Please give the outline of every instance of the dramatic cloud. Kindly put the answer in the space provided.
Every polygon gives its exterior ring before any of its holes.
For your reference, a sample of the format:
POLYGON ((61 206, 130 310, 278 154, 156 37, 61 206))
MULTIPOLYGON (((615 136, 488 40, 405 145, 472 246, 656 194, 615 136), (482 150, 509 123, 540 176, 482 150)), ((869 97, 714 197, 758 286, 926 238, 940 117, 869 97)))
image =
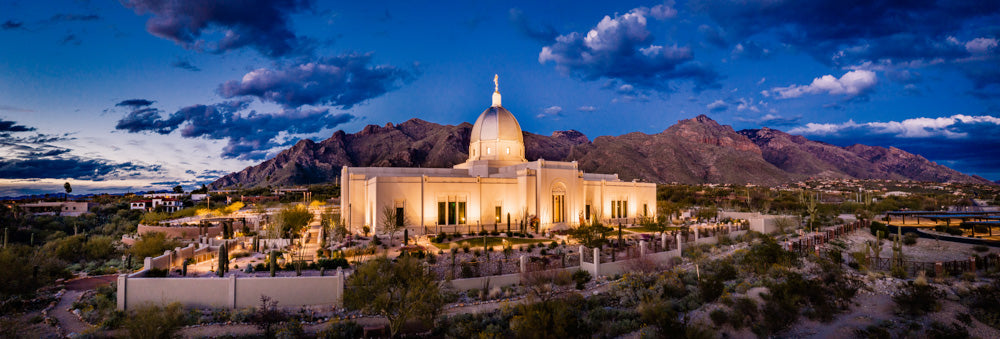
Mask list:
POLYGON ((786 87, 778 87, 774 88, 769 92, 766 91, 762 93, 766 96, 773 92, 780 99, 796 98, 806 94, 817 94, 824 93, 832 95, 845 95, 851 97, 867 93, 877 84, 876 73, 866 70, 854 70, 843 75, 839 79, 831 75, 825 75, 819 78, 815 78, 810 85, 794 85, 786 87))
POLYGON ((9 132, 20 132, 33 131, 36 129, 33 127, 29 127, 22 125, 18 125, 13 121, 7 121, 0 118, 0 133, 9 132))
POLYGON ((171 66, 173 67, 182 69, 190 71, 197 72, 201 70, 201 69, 196 66, 193 65, 190 61, 181 59, 178 59, 171 62, 171 66))
POLYGON ((529 22, 524 16, 524 14, 522 10, 513 7, 509 12, 509 20, 521 33, 530 38, 546 44, 553 42, 558 35, 558 33, 553 27, 548 25, 537 27, 529 22))
POLYGON ((196 105, 185 107, 164 118, 158 109, 144 106, 129 106, 133 109, 117 123, 116 129, 134 133, 147 131, 166 135, 178 129, 183 138, 202 138, 229 141, 223 150, 222 157, 257 160, 264 158, 268 151, 276 147, 287 146, 296 141, 291 139, 285 140, 290 135, 316 133, 325 128, 332 128, 355 119, 351 114, 332 114, 326 109, 284 109, 276 113, 262 114, 255 111, 243 112, 248 108, 249 100, 237 100, 209 105, 196 105))
POLYGON ((97 159, 87 159, 76 157, 50 159, 46 158, 24 159, 8 159, 0 160, 0 178, 11 179, 44 178, 63 178, 87 180, 105 180, 112 177, 125 177, 132 176, 136 172, 147 172, 159 170, 159 166, 153 166, 141 165, 129 162, 125 163, 118 163, 97 159))
POLYGON ((370 66, 371 54, 354 54, 325 58, 315 62, 298 63, 272 69, 260 68, 247 73, 241 80, 227 81, 218 87, 218 92, 225 98, 244 96, 256 97, 262 101, 277 103, 287 108, 292 108, 304 105, 321 105, 338 106, 346 109, 370 99, 380 96, 414 79, 413 73, 392 66, 384 65, 370 66))
MULTIPOLYGON (((964 128, 970 125, 989 125, 1000 126, 1000 118, 989 116, 954 115, 950 117, 930 118, 914 118, 901 121, 856 123, 852 120, 838 124, 825 124, 809 123, 804 126, 790 130, 789 133, 814 135, 833 135, 852 130, 862 129, 874 134, 887 134, 899 138, 926 138, 933 137, 956 138, 969 138, 969 134, 964 128)), ((977 135, 977 137, 989 137, 984 135, 977 135)))
POLYGON ((994 137, 1000 134, 1000 118, 992 116, 953 115, 949 117, 933 118, 916 118, 897 121, 859 123, 852 121, 834 124, 823 124, 811 123, 789 130, 789 133, 806 135, 816 139, 840 145, 851 145, 857 143, 884 146, 894 146, 923 156, 931 160, 941 162, 960 171, 979 173, 989 176, 993 181, 1000 178, 1000 138, 994 137))
POLYGON ((837 52, 851 50, 871 61, 886 58, 902 61, 952 54, 949 48, 941 44, 948 36, 967 28, 990 29, 989 23, 1000 15, 1000 3, 992 1, 857 1, 819 0, 814 1, 770 0, 755 0, 734 2, 723 0, 700 0, 693 3, 692 7, 708 13, 716 22, 741 39, 755 34, 769 32, 777 33, 783 41, 818 53, 825 62, 837 52))
POLYGON ((673 45, 658 45, 653 43, 654 39, 647 27, 647 16, 652 15, 648 8, 636 8, 624 14, 613 17, 606 16, 592 29, 585 34, 576 32, 565 35, 558 36, 554 44, 543 47, 538 59, 540 63, 553 62, 558 70, 588 81, 606 79, 630 86, 635 89, 669 92, 674 90, 672 83, 676 81, 691 81, 697 90, 717 86, 718 75, 712 70, 695 61, 690 48, 673 45))
MULTIPOLYGON (((730 1, 726 0, 697 0, 691 4, 694 9, 707 13, 729 36, 731 41, 738 41, 755 36, 770 35, 789 46, 807 52, 820 62, 839 67, 874 66, 884 69, 901 68, 921 68, 937 65, 956 66, 963 70, 976 83, 976 74, 993 69, 1000 69, 1000 49, 996 47, 998 34, 996 22, 1000 21, 1000 2, 988 0, 952 1, 859 1, 817 0, 813 1, 767 0, 730 1), (971 60, 985 61, 966 65, 971 60)), ((984 97, 1000 96, 1000 91, 993 88, 983 89, 978 83, 972 94, 984 97)), ((718 44, 720 39, 711 35, 711 26, 702 31, 709 43, 718 44)))
POLYGON ((38 133, 27 136, 17 136, 29 132, 35 131, 36 128, 17 124, 13 121, 0 120, 0 153, 6 154, 0 161, 0 178, 9 179, 54 178, 66 178, 96 180, 103 180, 113 177, 133 176, 140 172, 159 171, 159 166, 150 166, 133 163, 118 163, 102 159, 86 158, 69 154, 72 150, 51 144, 55 142, 70 140, 66 135, 60 136, 55 136, 38 133))
POLYGON ((308 40, 298 36, 293 31, 289 16, 294 13, 311 9, 313 0, 273 0, 221 1, 189 0, 122 0, 123 4, 141 15, 152 14, 146 25, 147 31, 156 36, 171 40, 187 49, 204 50, 220 53, 249 46, 255 49, 265 56, 274 58, 303 53, 311 47, 308 40), (218 40, 208 41, 208 37, 222 35, 218 40))

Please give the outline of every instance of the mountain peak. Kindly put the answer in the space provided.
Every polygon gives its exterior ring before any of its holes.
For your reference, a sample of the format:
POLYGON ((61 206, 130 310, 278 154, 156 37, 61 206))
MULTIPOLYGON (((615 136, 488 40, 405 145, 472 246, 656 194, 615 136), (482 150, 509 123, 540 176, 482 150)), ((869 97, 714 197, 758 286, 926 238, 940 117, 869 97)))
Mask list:
POLYGON ((706 115, 705 114, 701 114, 691 120, 697 121, 695 122, 703 123, 718 124, 717 122, 706 115))
MULTIPOLYGON (((679 121, 661 133, 650 135, 638 132, 617 136, 603 136, 590 140, 583 133, 574 130, 556 131, 549 137, 525 132, 526 158, 532 160, 541 158, 558 161, 578 161, 580 170, 592 173, 617 174, 624 180, 640 179, 651 182, 781 184, 811 177, 909 180, 947 182, 989 182, 983 178, 969 176, 900 149, 860 145, 842 147, 810 140, 770 128, 735 131, 728 125, 721 125, 704 114, 693 118, 679 121)), ((222 177, 211 184, 213 188, 239 186, 297 185, 336 182, 343 166, 448 168, 466 160, 472 125, 466 122, 458 125, 442 125, 417 119, 411 119, 400 124, 370 125, 355 133, 336 132, 325 141, 302 140, 263 163, 222 177)))
POLYGON ((577 144, 583 144, 590 143, 589 139, 586 135, 581 132, 574 130, 568 130, 566 131, 554 131, 552 134, 552 138, 563 139, 570 141, 577 144))

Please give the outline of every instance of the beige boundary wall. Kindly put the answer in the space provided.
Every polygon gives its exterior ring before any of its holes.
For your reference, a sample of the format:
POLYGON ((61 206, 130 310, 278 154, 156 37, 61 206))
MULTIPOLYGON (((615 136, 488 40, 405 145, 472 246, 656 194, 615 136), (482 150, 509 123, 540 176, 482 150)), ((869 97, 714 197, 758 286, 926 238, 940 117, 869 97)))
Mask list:
POLYGON ((200 244, 192 243, 183 248, 178 247, 173 250, 166 250, 163 255, 155 257, 148 257, 144 258, 144 265, 142 271, 146 271, 153 268, 166 270, 181 265, 185 259, 192 258, 197 262, 212 259, 217 250, 213 251, 211 247, 205 244, 200 244))
POLYGON ((319 305, 332 305, 341 306, 343 298, 344 274, 339 269, 334 276, 312 277, 255 277, 237 278, 233 276, 221 278, 135 278, 124 275, 118 276, 117 305, 118 310, 128 310, 146 304, 156 304, 161 305, 178 302, 186 307, 195 308, 243 308, 259 306, 261 297, 265 295, 278 302, 278 307, 289 307, 319 305))

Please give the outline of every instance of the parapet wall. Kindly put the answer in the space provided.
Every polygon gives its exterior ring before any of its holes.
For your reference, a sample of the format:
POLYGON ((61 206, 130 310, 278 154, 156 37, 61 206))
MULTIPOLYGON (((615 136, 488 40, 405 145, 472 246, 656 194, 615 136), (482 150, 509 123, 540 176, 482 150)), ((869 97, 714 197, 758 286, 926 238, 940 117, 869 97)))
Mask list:
POLYGON ((239 278, 232 276, 221 278, 132 278, 122 274, 118 276, 117 306, 118 310, 127 310, 147 304, 163 305, 178 302, 186 307, 197 308, 245 308, 259 306, 262 296, 266 296, 277 302, 279 307, 291 307, 317 305, 342 305, 344 278, 343 272, 338 270, 334 276, 312 277, 273 277, 239 278))
MULTIPOLYGON (((141 235, 149 233, 161 233, 165 234, 167 239, 171 239, 178 238, 188 240, 194 240, 198 238, 199 234, 199 226, 154 226, 139 224, 138 227, 138 234, 141 235)), ((214 237, 222 234, 222 225, 213 225, 215 226, 202 227, 202 230, 206 231, 208 237, 214 237)))

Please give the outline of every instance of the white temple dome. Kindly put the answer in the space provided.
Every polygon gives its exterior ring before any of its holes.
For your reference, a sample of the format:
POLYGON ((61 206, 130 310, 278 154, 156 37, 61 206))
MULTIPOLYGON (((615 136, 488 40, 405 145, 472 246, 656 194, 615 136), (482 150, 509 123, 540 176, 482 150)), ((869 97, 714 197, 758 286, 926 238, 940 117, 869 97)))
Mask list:
POLYGON ((490 141, 497 140, 516 141, 523 144, 523 134, 518 122, 511 112, 501 106, 494 106, 486 109, 478 118, 473 126, 470 138, 470 143, 481 141, 490 141))
POLYGON ((496 165, 504 165, 526 161, 524 157, 524 146, 522 130, 517 120, 511 112, 501 106, 501 96, 498 90, 498 77, 494 76, 495 90, 492 96, 492 105, 480 114, 471 131, 469 154, 469 161, 484 160, 499 161, 496 165))

